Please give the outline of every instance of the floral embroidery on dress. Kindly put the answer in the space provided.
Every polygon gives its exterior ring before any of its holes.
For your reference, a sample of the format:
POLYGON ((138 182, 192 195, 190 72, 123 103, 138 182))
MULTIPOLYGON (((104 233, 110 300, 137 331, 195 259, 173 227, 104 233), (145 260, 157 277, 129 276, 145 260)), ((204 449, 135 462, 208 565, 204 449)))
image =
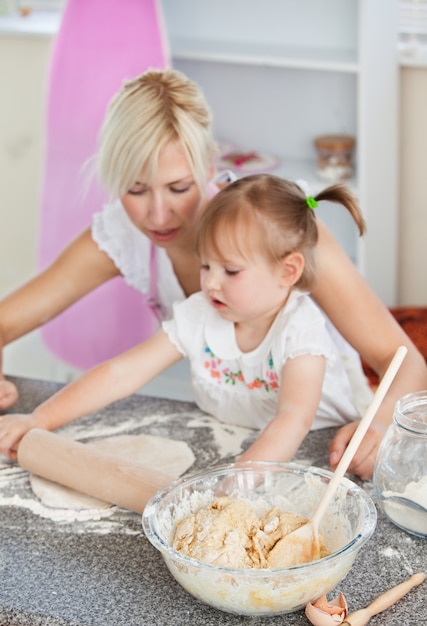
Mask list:
POLYGON ((256 378, 250 382, 246 381, 241 370, 233 372, 227 367, 221 369, 221 359, 216 357, 207 345, 204 351, 208 355, 208 359, 204 363, 205 368, 209 370, 212 378, 218 379, 218 383, 224 382, 233 385, 235 385, 240 382, 246 385, 247 388, 252 390, 255 389, 263 388, 267 391, 278 390, 279 386, 278 380, 278 376, 274 369, 274 365, 272 357, 270 352, 268 364, 268 369, 265 374, 265 378, 256 378))

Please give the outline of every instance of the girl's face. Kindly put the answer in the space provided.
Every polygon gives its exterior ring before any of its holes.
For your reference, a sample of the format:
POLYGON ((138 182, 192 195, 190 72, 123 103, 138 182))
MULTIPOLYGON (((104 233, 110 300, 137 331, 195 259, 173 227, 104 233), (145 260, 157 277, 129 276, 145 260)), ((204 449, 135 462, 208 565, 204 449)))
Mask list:
POLYGON ((254 252, 250 258, 245 258, 234 250, 224 247, 222 251, 223 256, 219 258, 214 255, 206 254, 201 256, 201 284, 203 292, 211 304, 223 318, 236 323, 244 323, 260 319, 268 320, 275 316, 286 301, 292 284, 287 280, 281 262, 273 263, 263 254, 254 252))
POLYGON ((156 245, 166 248, 175 246, 192 239, 195 222, 202 203, 201 193, 195 182, 190 166, 181 148, 177 143, 171 142, 164 147, 160 152, 157 170, 154 180, 149 181, 143 168, 139 178, 129 190, 121 199, 123 205, 129 217, 135 226, 148 237, 156 245))

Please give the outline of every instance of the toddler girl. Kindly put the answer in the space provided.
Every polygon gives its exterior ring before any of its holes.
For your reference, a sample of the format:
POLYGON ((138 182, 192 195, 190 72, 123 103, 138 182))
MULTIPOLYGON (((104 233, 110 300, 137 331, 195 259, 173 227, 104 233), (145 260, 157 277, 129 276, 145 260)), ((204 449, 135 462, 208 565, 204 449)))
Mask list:
POLYGON ((261 174, 243 178, 229 185, 212 199, 198 222, 195 246, 201 262, 201 291, 174 305, 173 315, 152 338, 119 356, 99 365, 40 405, 31 415, 9 415, 0 420, 0 451, 8 453, 30 428, 37 427, 51 430, 133 393, 165 369, 186 356, 190 360, 195 401, 201 409, 223 421, 260 429, 260 436, 241 459, 289 461, 310 429, 344 424, 359 418, 354 395, 337 349, 325 325, 325 318, 311 298, 308 291, 315 276, 315 249, 318 235, 315 210, 318 203, 323 200, 341 204, 350 212, 362 234, 365 228, 364 221, 354 197, 344 185, 330 186, 315 197, 307 196, 297 184, 271 175, 261 174))

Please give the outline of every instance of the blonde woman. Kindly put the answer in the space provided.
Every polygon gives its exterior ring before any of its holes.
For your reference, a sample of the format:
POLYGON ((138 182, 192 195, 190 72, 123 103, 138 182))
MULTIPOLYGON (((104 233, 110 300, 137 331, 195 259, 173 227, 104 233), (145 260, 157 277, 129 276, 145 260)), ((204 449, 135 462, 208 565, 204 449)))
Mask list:
MULTIPOLYGON (((175 70, 156 71, 152 70, 126 83, 110 103, 101 133, 97 163, 100 177, 112 199, 94 218, 93 224, 74 240, 46 270, 0 303, 0 342, 3 346, 52 319, 95 288, 120 275, 147 299, 159 319, 170 318, 174 301, 181 300, 200 290, 199 261, 195 247, 195 230, 198 218, 217 189, 213 184, 215 143, 212 134, 210 113, 199 87, 175 70)), ((363 478, 371 476, 377 447, 391 419, 396 400, 408 392, 427 387, 427 369, 422 356, 359 274, 330 232, 318 221, 319 237, 316 246, 316 277, 311 287, 311 295, 348 342, 381 377, 399 344, 407 344, 409 352, 388 396, 359 449, 350 469, 363 478)), ((355 421, 341 428, 331 444, 331 465, 335 467, 355 429, 355 421)), ((17 390, 10 381, 0 382, 0 407, 7 410, 17 399, 17 390)), ((12 454, 10 440, 3 430, 2 450, 12 454)))

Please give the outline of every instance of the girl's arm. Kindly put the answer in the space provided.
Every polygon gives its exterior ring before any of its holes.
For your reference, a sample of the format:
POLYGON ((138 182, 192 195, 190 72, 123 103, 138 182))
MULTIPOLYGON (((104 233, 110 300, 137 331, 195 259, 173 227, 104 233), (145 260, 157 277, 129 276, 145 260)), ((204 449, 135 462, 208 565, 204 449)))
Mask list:
POLYGON ((245 452, 239 459, 239 461, 257 460, 286 462, 291 460, 312 426, 320 400, 326 365, 325 357, 306 355, 287 360, 282 371, 277 412, 275 416, 264 429, 258 438, 245 452))
MULTIPOLYGON (((311 291, 314 298, 346 340, 353 346, 367 364, 382 378, 398 347, 404 344, 408 349, 408 353, 392 385, 373 422, 348 469, 363 478, 371 478, 377 450, 387 426, 391 423, 395 403, 404 395, 413 391, 427 389, 427 368, 424 358, 385 306, 379 299, 360 275, 351 261, 325 226, 319 220, 319 240, 316 260, 317 276, 316 283, 311 291)), ((342 427, 332 441, 330 461, 332 468, 336 467, 358 423, 353 423, 342 427)))
POLYGON ((26 432, 32 428, 39 428, 53 430, 89 413, 96 411, 135 392, 161 372, 183 358, 164 332, 160 329, 152 338, 130 350, 93 368, 78 379, 62 389, 40 405, 29 415, 7 415, 0 418, 0 452, 16 459, 15 446, 26 432))
POLYGON ((17 400, 17 389, 11 382, 5 381, 2 371, 2 349, 7 344, 44 324, 100 285, 113 277, 119 275, 119 271, 109 257, 101 251, 93 240, 89 229, 87 229, 71 243, 49 267, 29 282, 5 298, 0 303, 0 410, 6 410, 17 400))

